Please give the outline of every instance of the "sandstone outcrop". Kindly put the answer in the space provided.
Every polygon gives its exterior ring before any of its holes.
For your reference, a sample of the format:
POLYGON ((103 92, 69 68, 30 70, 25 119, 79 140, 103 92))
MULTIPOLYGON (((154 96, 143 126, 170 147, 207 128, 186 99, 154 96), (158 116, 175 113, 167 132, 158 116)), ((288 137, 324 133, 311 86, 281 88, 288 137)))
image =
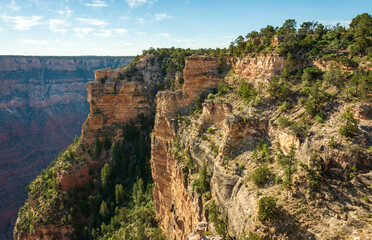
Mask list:
POLYGON ((9 222, 12 216, 16 216, 19 207, 23 204, 26 197, 25 188, 28 183, 57 156, 58 152, 72 142, 75 135, 79 135, 81 127, 89 112, 89 106, 86 100, 87 96, 85 88, 85 83, 94 79, 93 70, 99 68, 125 66, 134 58, 130 57, 44 57, 10 56, 0 56, 0 169, 0 189, 2 193, 0 199, 0 239, 11 239, 13 223, 9 222))

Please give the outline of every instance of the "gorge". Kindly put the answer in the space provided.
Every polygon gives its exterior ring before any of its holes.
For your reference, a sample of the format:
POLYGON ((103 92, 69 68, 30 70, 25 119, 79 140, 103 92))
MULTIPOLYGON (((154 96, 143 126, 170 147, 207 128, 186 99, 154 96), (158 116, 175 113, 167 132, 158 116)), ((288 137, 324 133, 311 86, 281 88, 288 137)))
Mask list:
POLYGON ((19 212, 14 232, 15 239, 214 239, 368 239, 372 237, 371 219, 372 173, 372 110, 371 106, 372 66, 370 45, 372 18, 369 14, 362 14, 353 19, 349 29, 337 28, 328 29, 319 25, 314 31, 305 24, 297 31, 288 19, 280 28, 269 27, 249 33, 245 39, 241 36, 226 49, 148 49, 138 56, 125 68, 95 70, 95 80, 86 85, 90 112, 82 128, 81 137, 74 140, 27 188, 28 198, 19 212))
POLYGON ((134 58, 130 57, 44 57, 30 56, 0 56, 0 142, 0 189, 2 193, 0 197, 0 239, 12 239, 13 226, 18 209, 23 203, 26 197, 25 187, 56 157, 58 152, 72 142, 75 135, 80 135, 81 126, 89 112, 89 106, 86 99, 85 83, 94 80, 93 70, 99 68, 113 67, 115 68, 126 65, 134 58))

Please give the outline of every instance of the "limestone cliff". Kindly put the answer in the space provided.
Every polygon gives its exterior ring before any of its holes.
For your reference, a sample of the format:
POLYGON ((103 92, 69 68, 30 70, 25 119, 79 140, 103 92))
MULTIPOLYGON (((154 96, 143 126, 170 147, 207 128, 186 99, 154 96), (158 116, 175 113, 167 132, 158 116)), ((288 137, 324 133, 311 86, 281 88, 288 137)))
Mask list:
POLYGON ((0 56, 0 167, 0 189, 2 193, 0 197, 0 239, 11 239, 14 223, 18 209, 26 199, 25 187, 33 179, 56 157, 58 152, 69 144, 75 136, 80 134, 81 126, 89 112, 89 106, 86 99, 85 83, 94 79, 93 70, 99 68, 125 66, 134 58, 130 57, 52 57, 0 56))
MULTIPOLYGON (((29 185, 29 196, 25 205, 21 208, 14 233, 14 239, 48 239, 57 237, 59 239, 77 239, 82 233, 74 227, 83 221, 87 222, 84 216, 77 220, 73 220, 71 209, 76 208, 75 203, 63 199, 71 198, 70 194, 77 189, 81 189, 92 183, 93 179, 97 177, 102 166, 114 157, 110 151, 104 150, 102 154, 97 154, 95 147, 96 139, 102 142, 119 143, 124 140, 124 127, 132 121, 135 127, 141 125, 146 117, 152 118, 155 110, 155 103, 154 99, 156 88, 156 82, 161 82, 163 77, 158 64, 149 64, 149 58, 154 58, 154 55, 145 55, 129 67, 122 67, 115 70, 108 68, 95 71, 95 80, 86 84, 91 111, 81 131, 81 137, 79 141, 71 145, 64 151, 60 153, 56 160, 29 185), (45 191, 48 187, 52 193, 52 200, 44 197, 45 191), (45 178, 53 178, 53 184, 45 184, 45 178), (65 211, 57 212, 58 205, 64 207, 65 211), (27 228, 32 224, 32 229, 27 228)), ((129 153, 133 147, 129 144, 127 148, 129 153)))
MULTIPOLYGON (((124 238, 131 233, 150 233, 138 223, 139 217, 133 223, 127 219, 131 216, 124 207, 124 212, 115 208, 113 184, 109 197, 104 195, 105 166, 116 166, 124 183, 129 181, 127 176, 142 173, 127 165, 117 165, 118 159, 141 166, 147 164, 136 160, 141 154, 139 142, 121 145, 125 156, 115 157, 117 150, 111 149, 110 142, 117 143, 132 138, 125 135, 129 125, 141 127, 141 118, 155 116, 154 129, 151 135, 151 172, 154 183, 153 202, 157 220, 167 239, 239 239, 246 234, 264 239, 351 239, 355 238, 368 239, 371 235, 371 161, 371 110, 369 97, 352 102, 336 92, 334 87, 325 81, 301 82, 295 75, 310 66, 317 66, 317 60, 305 61, 298 59, 289 67, 288 60, 274 53, 230 58, 225 62, 216 57, 188 54, 182 74, 178 72, 175 77, 182 76, 184 81, 182 89, 159 91, 164 80, 175 76, 165 76, 163 69, 172 69, 171 63, 166 67, 161 63, 168 62, 153 50, 151 54, 143 55, 128 67, 121 69, 107 69, 95 71, 95 81, 86 85, 91 112, 83 127, 81 140, 70 146, 50 167, 53 171, 46 171, 31 185, 30 196, 20 214, 15 233, 16 239, 36 238, 44 228, 34 223, 32 231, 24 227, 35 219, 30 218, 31 212, 36 212, 38 218, 52 222, 48 235, 58 231, 62 239, 87 236, 99 239, 114 239, 112 233, 119 229, 116 236, 124 238), (267 196, 278 205, 272 208, 273 215, 268 221, 260 216, 261 202, 267 196), (340 135, 345 116, 351 119, 351 114, 357 126, 352 139, 340 135), (61 224, 55 219, 62 215, 54 210, 60 206, 72 216, 61 224), (319 112, 312 117, 309 106, 317 95, 322 103, 316 103, 319 112), (40 191, 47 179, 51 179, 45 189, 53 189, 49 197, 41 196, 40 191), (115 217, 103 220, 106 208, 110 208, 115 217), (93 212, 86 211, 81 202, 88 200, 93 212), (64 237, 60 234, 67 229, 74 229, 74 233, 64 237), (96 150, 107 140, 109 146, 104 151, 96 150), (73 196, 77 202, 70 204, 67 196, 73 196), (117 215, 123 216, 121 222, 115 223, 117 215), (40 210, 40 200, 48 207, 40 210), (81 222, 90 227, 82 231, 81 222), (120 224, 127 224, 123 230, 119 228, 120 224), (111 204, 106 207, 105 196, 111 204)), ((137 182, 131 196, 134 206, 139 197, 137 182)), ((331 65, 323 61, 324 71, 331 65)), ((315 77, 319 77, 323 72, 316 72, 315 77)), ((174 86, 182 86, 174 80, 174 86)), ((151 215, 146 211, 140 215, 151 215)))
MULTIPOLYGON (((364 240, 372 236, 368 211, 372 208, 367 196, 371 196, 371 153, 365 148, 352 144, 349 149, 329 147, 329 139, 338 139, 340 146, 350 145, 338 136, 337 130, 340 125, 340 114, 349 104, 340 104, 331 103, 325 107, 332 109, 326 127, 320 128, 318 123, 312 123, 304 136, 297 134, 277 126, 276 119, 283 114, 275 106, 275 102, 266 92, 268 83, 273 76, 278 76, 284 69, 286 60, 276 55, 263 55, 251 58, 235 59, 231 62, 232 70, 226 75, 218 75, 218 63, 216 59, 205 57, 188 57, 183 74, 185 82, 182 91, 171 92, 167 91, 158 93, 154 132, 152 136, 151 161, 152 173, 155 184, 154 193, 154 201, 158 220, 168 239, 187 239, 201 220, 211 222, 209 218, 210 206, 216 201, 226 229, 226 238, 238 239, 243 233, 256 232, 265 239, 276 239, 286 237, 290 239, 322 239, 344 235, 347 240, 357 236, 364 240), (278 145, 287 154, 295 146, 298 163, 297 185, 288 190, 284 190, 272 180, 263 187, 257 188, 252 182, 251 177, 257 166, 255 149, 263 143, 269 146, 270 152, 275 153, 278 145), (235 93, 230 93, 223 97, 212 94, 210 99, 204 101, 201 113, 191 113, 197 97, 203 99, 219 85, 220 81, 228 82, 236 92, 240 78, 255 85, 262 81, 266 86, 260 94, 261 102, 253 106, 246 103, 235 93), (322 191, 314 197, 308 187, 304 170, 300 167, 310 163, 315 152, 324 163, 325 176, 322 180, 321 187, 322 191), (258 203, 261 195, 275 196, 282 207, 280 219, 269 224, 258 221, 258 203), (209 173, 210 192, 200 194, 195 189, 195 181, 204 163, 209 173), (344 178, 351 170, 353 166, 363 171, 342 190, 334 191, 340 183, 336 178, 344 178), (348 210, 335 215, 340 208, 348 210), (319 212, 321 208, 328 213, 319 212), (352 151, 359 153, 353 156, 352 151)), ((365 147, 372 143, 368 131, 371 125, 371 117, 360 117, 359 134, 354 140, 365 147)), ((284 175, 278 162, 271 164, 271 171, 281 179, 284 175)), ((305 113, 299 105, 289 112, 294 120, 305 113)), ((361 112, 368 112, 366 103, 352 105, 357 115, 361 112)), ((297 62, 296 67, 313 66, 315 62, 297 62)), ((213 231, 220 222, 213 222, 209 229, 213 231)))

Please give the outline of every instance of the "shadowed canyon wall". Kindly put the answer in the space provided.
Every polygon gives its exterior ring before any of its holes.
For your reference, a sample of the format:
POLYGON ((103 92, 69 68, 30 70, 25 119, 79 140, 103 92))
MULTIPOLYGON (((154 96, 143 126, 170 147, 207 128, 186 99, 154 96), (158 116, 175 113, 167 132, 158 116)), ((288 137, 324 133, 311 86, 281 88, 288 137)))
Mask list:
POLYGON ((89 112, 89 106, 85 86, 87 82, 94 80, 93 70, 101 68, 111 67, 115 68, 126 65, 134 58, 130 57, 38 57, 16 56, 0 56, 0 193, 0 239, 11 239, 18 208, 23 204, 26 197, 25 187, 56 157, 58 152, 72 142, 75 135, 80 135, 81 127, 89 112))

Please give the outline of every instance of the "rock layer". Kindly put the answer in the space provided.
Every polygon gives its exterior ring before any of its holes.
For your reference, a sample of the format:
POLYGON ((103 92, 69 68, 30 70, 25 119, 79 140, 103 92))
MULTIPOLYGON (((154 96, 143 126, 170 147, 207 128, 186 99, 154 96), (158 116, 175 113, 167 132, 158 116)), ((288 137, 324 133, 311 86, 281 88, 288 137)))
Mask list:
POLYGON ((0 239, 11 239, 13 225, 10 221, 11 217, 16 215, 18 209, 26 198, 25 187, 35 176, 53 160, 61 149, 71 143, 75 135, 79 135, 81 126, 89 112, 89 108, 86 97, 85 83, 94 79, 93 70, 98 68, 111 67, 117 67, 128 64, 132 57, 106 57, 44 57, 0 56, 0 170, 0 189, 2 193, 0 199, 0 239))

